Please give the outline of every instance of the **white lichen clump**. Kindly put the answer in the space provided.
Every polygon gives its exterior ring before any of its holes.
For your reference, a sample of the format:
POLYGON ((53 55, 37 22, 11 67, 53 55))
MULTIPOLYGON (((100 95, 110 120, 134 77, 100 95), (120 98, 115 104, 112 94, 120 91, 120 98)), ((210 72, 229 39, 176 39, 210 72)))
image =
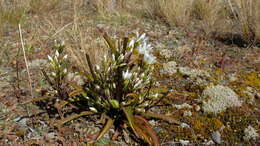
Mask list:
POLYGON ((259 135, 255 129, 251 126, 249 125, 248 127, 244 129, 244 134, 246 135, 242 138, 244 138, 244 140, 248 140, 253 139, 254 140, 259 137, 259 135))
POLYGON ((76 73, 73 73, 69 72, 66 77, 68 77, 66 79, 70 82, 74 82, 78 84, 79 85, 84 85, 84 81, 82 77, 76 73))
POLYGON ((178 70, 181 74, 188 76, 192 78, 199 77, 210 77, 210 74, 207 72, 203 70, 194 69, 187 67, 179 67, 178 70))
POLYGON ((216 114, 224 111, 228 108, 232 107, 241 106, 241 102, 238 98, 238 95, 231 89, 230 88, 219 85, 215 86, 209 87, 204 90, 202 94, 203 101, 202 108, 204 112, 208 113, 212 113, 216 114))
POLYGON ((160 72, 163 74, 166 74, 171 75, 176 73, 177 71, 177 67, 176 69, 177 63, 175 61, 171 61, 163 64, 163 68, 160 72))

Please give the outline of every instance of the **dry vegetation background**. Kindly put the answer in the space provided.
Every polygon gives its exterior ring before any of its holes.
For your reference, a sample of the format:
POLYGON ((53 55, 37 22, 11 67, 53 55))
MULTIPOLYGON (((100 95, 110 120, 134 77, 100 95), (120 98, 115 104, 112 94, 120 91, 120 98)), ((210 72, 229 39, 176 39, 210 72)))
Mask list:
MULTIPOLYGON (((138 23, 162 24, 158 27, 150 27, 149 30, 157 28, 154 32, 160 32, 161 26, 167 30, 179 29, 186 28, 195 29, 207 39, 219 40, 242 49, 233 51, 242 52, 252 46, 260 46, 260 0, 0 0, 0 66, 10 67, 9 66, 20 71, 25 68, 24 59, 21 50, 21 44, 18 26, 20 24, 29 61, 41 58, 46 60, 51 51, 54 40, 61 40, 65 42, 66 46, 66 51, 74 62, 83 70, 88 69, 85 57, 86 52, 90 55, 93 63, 99 63, 103 55, 107 53, 104 41, 100 38, 99 27, 108 32, 112 37, 119 36, 123 36, 129 32, 139 27, 138 23)), ((198 52, 210 57, 215 57, 220 60, 220 64, 225 61, 225 53, 222 54, 216 47, 209 51, 217 51, 212 54, 198 50, 198 52)), ((40 74, 32 71, 33 85, 36 90, 40 74)), ((24 95, 18 101, 28 97, 29 92, 27 83, 23 83, 25 88, 25 93, 19 93, 24 95)), ((20 78, 25 81, 28 79, 25 73, 21 73, 20 78)), ((248 63, 243 60, 246 55, 239 57, 241 62, 248 63)), ((253 54, 257 59, 257 54, 252 51, 248 58, 253 54)), ((148 35, 155 40, 160 38, 153 37, 152 33, 148 35)), ((191 60, 186 62, 193 62, 193 58, 183 57, 191 60)), ((257 62, 257 60, 253 60, 247 59, 251 62, 257 62)), ((195 54, 190 55, 196 57, 196 50, 194 49, 195 54)), ((255 66, 257 71, 260 67, 255 66)), ((252 77, 252 82, 256 79, 252 77)), ((185 49, 184 45, 181 49, 185 49)), ((0 69, 0 77, 2 76, 0 69)), ((229 48, 225 46, 224 49, 229 48)))
MULTIPOLYGON (((256 0, 138 0, 78 0, 2 0, 0 3, 0 31, 2 38, 9 34, 14 35, 14 32, 18 30, 17 27, 19 23, 22 24, 22 28, 30 31, 26 37, 28 45, 36 45, 40 47, 46 47, 42 41, 45 40, 52 40, 57 38, 66 40, 71 45, 77 45, 86 50, 93 48, 92 36, 95 36, 95 31, 90 30, 89 24, 84 23, 85 20, 92 19, 94 17, 102 17, 109 20, 111 15, 118 17, 117 19, 128 19, 131 15, 143 19, 153 19, 167 24, 172 27, 195 25, 197 25, 205 34, 229 41, 234 39, 237 39, 248 44, 259 42, 260 38, 260 1, 256 0)), ((1 56, 7 50, 1 50, 1 56)), ((0 40, 5 42, 4 38, 0 40)), ((96 58, 98 53, 94 54, 96 58)), ((97 26, 93 25, 93 29, 97 26)))

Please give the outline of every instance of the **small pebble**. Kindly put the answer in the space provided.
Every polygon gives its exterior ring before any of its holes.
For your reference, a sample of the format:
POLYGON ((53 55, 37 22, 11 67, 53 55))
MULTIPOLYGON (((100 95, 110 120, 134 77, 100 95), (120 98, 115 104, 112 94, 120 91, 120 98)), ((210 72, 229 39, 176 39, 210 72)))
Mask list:
POLYGON ((221 139, 221 135, 219 131, 216 131, 212 133, 211 136, 214 142, 218 144, 220 144, 222 140, 221 139))

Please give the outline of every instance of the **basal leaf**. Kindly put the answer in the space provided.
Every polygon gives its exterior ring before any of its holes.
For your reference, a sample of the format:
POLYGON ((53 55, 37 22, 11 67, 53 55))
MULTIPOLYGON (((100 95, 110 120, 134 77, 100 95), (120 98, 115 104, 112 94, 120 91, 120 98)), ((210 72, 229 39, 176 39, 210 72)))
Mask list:
POLYGON ((94 113, 87 111, 86 112, 82 112, 79 114, 72 115, 68 117, 58 121, 58 122, 55 123, 55 127, 59 127, 70 121, 78 118, 82 116, 91 115, 95 114, 94 113))
POLYGON ((128 121, 131 128, 134 132, 136 136, 142 139, 148 143, 150 144, 148 145, 155 145, 157 146, 157 143, 159 142, 153 141, 157 139, 153 137, 155 136, 153 135, 152 137, 151 134, 152 133, 146 132, 145 128, 141 125, 136 120, 138 120, 138 118, 136 119, 136 118, 133 114, 133 109, 130 107, 126 107, 124 108, 123 109, 123 110, 126 116, 128 121))
POLYGON ((77 90, 74 90, 68 94, 70 95, 68 96, 72 97, 80 94, 84 91, 81 89, 75 89, 77 90))
POLYGON ((36 102, 49 99, 54 98, 56 97, 49 96, 45 96, 43 97, 36 97, 28 100, 20 104, 24 105, 22 104, 27 104, 32 102, 36 102))
POLYGON ((106 134, 113 125, 114 123, 114 119, 108 118, 108 121, 107 121, 105 126, 101 131, 97 137, 96 141, 97 140, 98 140, 106 134))
POLYGON ((107 43, 109 47, 110 47, 113 54, 116 54, 117 50, 116 52, 116 47, 114 42, 112 40, 107 34, 106 32, 103 36, 107 43))
POLYGON ((138 115, 134 116, 135 118, 135 120, 136 126, 140 127, 140 130, 141 128, 143 134, 147 135, 148 140, 151 141, 148 143, 154 146, 158 146, 160 145, 159 143, 159 139, 158 137, 152 128, 152 127, 147 120, 140 116, 136 116, 138 115))

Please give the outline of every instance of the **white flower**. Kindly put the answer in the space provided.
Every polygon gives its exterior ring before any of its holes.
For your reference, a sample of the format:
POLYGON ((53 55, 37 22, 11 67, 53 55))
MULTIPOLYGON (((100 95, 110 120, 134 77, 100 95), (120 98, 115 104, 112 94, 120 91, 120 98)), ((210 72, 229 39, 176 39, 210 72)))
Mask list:
POLYGON ((136 41, 138 42, 139 41, 145 40, 146 34, 144 32, 141 36, 140 35, 136 41))
POLYGON ((191 127, 186 123, 181 123, 180 126, 184 128, 187 127, 191 127))
POLYGON ((89 107, 89 108, 92 112, 97 113, 98 112, 96 108, 92 107, 89 107))
POLYGON ((189 141, 187 140, 179 140, 180 144, 183 146, 190 144, 189 143, 189 141))
POLYGON ((56 76, 56 73, 55 72, 51 72, 52 75, 55 76, 56 76))
POLYGON ((96 69, 99 70, 100 70, 100 66, 98 65, 96 65, 96 69))
POLYGON ((99 85, 95 85, 96 90, 97 89, 100 89, 100 86, 99 85))
POLYGON ((48 55, 49 62, 50 60, 52 63, 53 59, 52 57, 48 55))
POLYGON ((112 54, 112 58, 115 62, 115 56, 116 55, 112 54))
POLYGON ((66 55, 68 54, 64 55, 63 59, 65 59, 63 60, 67 59, 68 55, 66 55))
POLYGON ((116 88, 116 84, 114 83, 112 84, 113 88, 116 88))
POLYGON ((139 86, 139 84, 140 86, 142 82, 141 78, 140 80, 138 80, 136 84, 135 83, 134 88, 138 88, 139 86))
POLYGON ((59 53, 56 49, 55 54, 56 55, 54 56, 59 57, 59 53))
POLYGON ((67 69, 66 67, 63 71, 66 75, 67 72, 67 69))
POLYGON ((133 74, 129 72, 129 71, 128 69, 125 73, 123 70, 123 78, 126 79, 130 79, 131 78, 133 74))
POLYGON ((128 46, 131 48, 134 47, 135 42, 134 38, 133 40, 131 40, 128 46))
POLYGON ((154 63, 156 59, 155 58, 155 57, 149 54, 144 54, 144 60, 149 64, 150 64, 154 63))

